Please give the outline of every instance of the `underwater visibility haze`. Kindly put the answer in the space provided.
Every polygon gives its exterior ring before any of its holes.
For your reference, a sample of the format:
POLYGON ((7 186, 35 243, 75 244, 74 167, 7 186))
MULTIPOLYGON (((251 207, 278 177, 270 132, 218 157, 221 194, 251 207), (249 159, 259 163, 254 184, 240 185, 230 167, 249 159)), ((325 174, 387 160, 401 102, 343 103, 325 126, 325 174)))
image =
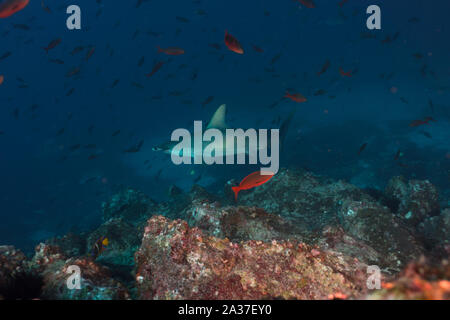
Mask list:
MULTIPOLYGON (((159 0, 112 1, 0 0, 0 299, 450 299, 450 2, 445 0, 376 1, 358 0, 163 1, 159 0), (194 149, 194 121, 202 121, 202 130, 225 134, 227 129, 256 130, 259 151, 263 142, 259 129, 268 129, 266 155, 279 162, 266 176, 259 170, 271 166, 258 160, 250 164, 249 146, 242 151, 246 164, 174 163, 174 129, 191 132, 194 149), (76 270, 81 271, 80 288, 71 288, 66 279, 76 270)), ((200 142, 200 151, 205 151, 210 142, 200 142)), ((190 147, 176 155, 186 155, 190 147)))

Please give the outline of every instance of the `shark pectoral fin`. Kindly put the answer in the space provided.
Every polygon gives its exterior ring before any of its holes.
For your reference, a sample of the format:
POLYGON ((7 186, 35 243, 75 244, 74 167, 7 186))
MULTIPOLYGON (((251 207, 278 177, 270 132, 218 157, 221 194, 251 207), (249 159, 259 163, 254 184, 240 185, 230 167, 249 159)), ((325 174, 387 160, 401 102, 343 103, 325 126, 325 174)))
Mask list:
POLYGON ((215 112, 213 116, 208 124, 207 129, 213 128, 222 129, 226 129, 227 127, 225 120, 226 114, 226 105, 222 104, 215 112))

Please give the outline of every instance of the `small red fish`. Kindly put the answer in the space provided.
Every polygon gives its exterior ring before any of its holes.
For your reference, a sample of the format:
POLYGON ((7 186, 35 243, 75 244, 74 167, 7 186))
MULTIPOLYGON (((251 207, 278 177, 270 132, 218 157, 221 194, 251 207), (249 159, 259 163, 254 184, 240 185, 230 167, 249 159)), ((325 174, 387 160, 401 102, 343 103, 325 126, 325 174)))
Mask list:
POLYGON ((290 94, 292 93, 286 92, 284 98, 288 98, 298 103, 302 103, 307 101, 307 100, 302 94, 298 93, 290 94))
POLYGON ((59 37, 58 39, 52 40, 48 45, 48 46, 43 49, 46 51, 47 55, 48 53, 48 51, 54 48, 61 43, 62 40, 59 37))
POLYGON ((341 75, 341 76, 346 77, 352 77, 352 73, 351 71, 345 72, 340 66, 339 71, 341 75))
POLYGON ((429 125, 429 121, 436 122, 432 117, 426 117, 422 120, 416 120, 412 121, 409 125, 411 127, 417 127, 423 125, 429 125))
POLYGON ((235 201, 237 201, 237 197, 239 192, 242 190, 247 190, 261 185, 265 183, 271 179, 274 175, 275 174, 263 175, 262 175, 260 171, 259 171, 252 173, 244 178, 240 183, 239 186, 233 187, 232 188, 232 189, 235 194, 235 201))
POLYGON ((225 32, 225 40, 224 38, 225 43, 229 50, 239 54, 243 54, 244 52, 241 45, 237 39, 227 32, 227 29, 225 32))
POLYGON ((91 49, 87 52, 86 57, 86 61, 87 61, 91 58, 95 51, 95 47, 91 47, 91 49))
POLYGON ((71 77, 76 75, 81 71, 80 67, 75 67, 71 69, 66 73, 66 77, 71 77))
POLYGON ((314 4, 313 0, 296 0, 304 6, 308 8, 315 8, 315 2, 314 4))
POLYGON ((17 12, 22 10, 23 9, 28 5, 29 1, 30 0, 6 0, 1 3, 0 4, 0 18, 6 18, 11 16, 17 12))
POLYGON ((420 120, 416 120, 412 121, 409 125, 411 127, 417 127, 423 125, 428 124, 428 121, 420 120))
POLYGON ((153 68, 151 72, 146 75, 148 77, 150 77, 160 69, 164 63, 163 61, 160 61, 156 63, 153 68))
POLYGON ((158 46, 157 45, 157 49, 159 53, 164 53, 168 55, 181 55, 185 53, 184 49, 176 47, 161 48, 158 46))
POLYGON ((2 85, 4 81, 4 76, 2 75, 0 75, 0 85, 2 85))

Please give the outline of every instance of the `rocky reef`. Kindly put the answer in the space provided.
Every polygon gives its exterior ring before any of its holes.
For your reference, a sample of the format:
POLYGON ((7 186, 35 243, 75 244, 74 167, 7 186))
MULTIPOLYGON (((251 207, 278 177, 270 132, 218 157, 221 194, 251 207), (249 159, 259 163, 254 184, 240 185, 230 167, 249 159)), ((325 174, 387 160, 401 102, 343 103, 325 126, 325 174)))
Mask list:
POLYGON ((445 207, 449 199, 441 199, 437 190, 429 181, 407 180, 401 177, 391 179, 384 190, 363 190, 344 181, 334 181, 303 170, 290 170, 284 169, 266 184, 254 189, 240 192, 237 204, 230 188, 236 183, 229 180, 221 194, 215 195, 196 185, 187 194, 175 186, 169 189, 170 200, 158 203, 139 191, 129 188, 123 189, 102 205, 103 222, 97 229, 81 234, 70 233, 64 236, 47 240, 37 246, 33 257, 29 258, 11 246, 0 246, 0 299, 232 299, 448 299, 450 294, 450 268, 449 264, 450 242, 450 209, 445 207), (80 271, 80 289, 69 289, 67 283, 75 265, 80 271), (110 239, 107 248, 98 255, 91 255, 101 237, 110 239), (368 285, 374 266, 379 272, 379 286, 368 285), (22 286, 24 277, 32 283, 32 288, 22 286))
POLYGON ((144 299, 261 299, 272 298, 295 299, 325 299, 336 296, 357 297, 363 289, 365 282, 364 265, 351 257, 332 251, 322 252, 316 248, 297 241, 273 241, 250 240, 233 243, 227 237, 223 239, 205 235, 198 227, 190 228, 186 222, 181 220, 168 220, 160 215, 150 219, 144 233, 142 244, 136 255, 137 272, 136 277, 139 298, 144 299))

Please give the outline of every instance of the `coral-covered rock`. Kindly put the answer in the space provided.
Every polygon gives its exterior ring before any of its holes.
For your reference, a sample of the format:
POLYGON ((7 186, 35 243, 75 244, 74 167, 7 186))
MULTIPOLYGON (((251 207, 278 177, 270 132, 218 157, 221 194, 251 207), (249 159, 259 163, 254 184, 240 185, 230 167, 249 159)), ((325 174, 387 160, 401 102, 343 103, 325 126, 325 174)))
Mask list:
POLYGON ((143 226, 139 228, 125 222, 121 219, 112 219, 102 224, 98 229, 89 234, 87 241, 87 253, 90 254, 94 245, 99 238, 106 237, 109 243, 105 250, 100 255, 97 260, 102 263, 116 265, 134 265, 134 253, 139 246, 143 231, 143 226))
POLYGON ((221 196, 211 194, 205 189, 195 184, 188 193, 175 186, 169 187, 169 201, 156 203, 141 192, 131 189, 122 190, 103 206, 103 224, 93 231, 54 238, 38 245, 33 258, 29 261, 21 252, 10 246, 0 246, 0 299, 127 299, 131 297, 143 299, 340 299, 348 298, 391 299, 449 299, 449 263, 445 260, 436 267, 436 262, 450 256, 450 209, 439 211, 438 192, 429 181, 407 180, 400 177, 393 178, 384 191, 367 188, 362 190, 349 183, 324 178, 305 171, 283 169, 264 185, 240 192, 237 204, 230 187, 236 183, 230 180, 221 196), (384 289, 368 293, 368 266, 379 266, 384 289), (70 289, 67 282, 73 268, 80 270, 81 289, 70 289), (109 244, 96 258, 91 254, 95 241, 107 237, 109 244), (423 254, 427 254, 427 260, 416 261, 423 254))
POLYGON ((217 201, 218 197, 213 195, 206 191, 202 186, 194 185, 188 193, 181 192, 181 190, 175 191, 174 186, 169 190, 170 194, 170 197, 168 201, 159 204, 159 213, 171 219, 186 218, 186 209, 190 207, 193 202, 200 203, 206 202, 211 203, 217 201))
POLYGON ((440 207, 438 190, 427 180, 411 180, 407 181, 402 177, 397 176, 391 179, 386 187, 385 192, 388 198, 395 199, 399 202, 398 214, 403 217, 403 219, 413 226, 417 226, 420 222, 424 221, 427 217, 439 214, 440 207))
POLYGON ((20 273, 26 271, 28 268, 28 260, 24 254, 13 246, 2 245, 4 246, 0 246, 0 282, 7 277, 16 273, 20 273))
POLYGON ((193 185, 189 193, 189 197, 190 201, 198 200, 203 201, 208 201, 213 202, 218 200, 218 197, 210 193, 204 188, 198 185, 193 185))
POLYGON ((382 283, 382 289, 374 291, 366 299, 399 300, 450 300, 450 265, 448 260, 444 260, 437 266, 432 264, 423 259, 417 262, 409 264, 396 280, 382 283))
POLYGON ((128 299, 129 295, 127 290, 123 284, 113 278, 109 269, 96 263, 90 258, 67 258, 59 247, 52 245, 48 245, 41 243, 36 248, 35 256, 33 257, 31 267, 39 273, 43 280, 42 292, 39 298, 44 299, 54 299, 95 300, 128 299), (80 289, 70 288, 68 284, 68 280, 72 274, 74 266, 78 267, 80 272, 80 289))
POLYGON ((119 218, 131 224, 136 225, 145 222, 156 210, 158 204, 141 192, 130 188, 122 190, 113 196, 110 201, 102 203, 103 220, 107 221, 112 218, 119 218))
POLYGON ((40 297, 42 286, 42 280, 39 274, 31 268, 30 262, 22 252, 12 246, 0 246, 0 300, 35 299, 40 297))
MULTIPOLYGON (((278 214, 294 223, 297 235, 309 244, 324 244, 323 231, 328 228, 335 229, 343 226, 345 237, 335 238, 336 242, 344 239, 349 236, 361 246, 371 248, 367 261, 375 261, 390 272, 398 272, 410 261, 419 257, 423 250, 421 243, 415 238, 407 226, 394 216, 388 208, 384 207, 376 200, 379 196, 372 196, 357 187, 342 181, 327 180, 304 171, 280 170, 280 172, 267 183, 253 190, 240 192, 239 197, 239 204, 253 204, 272 214, 278 214)), ((341 249, 350 248, 342 244, 341 249)))
POLYGON ((192 200, 188 193, 186 193, 176 187, 172 186, 169 190, 169 200, 164 202, 159 203, 158 209, 158 213, 163 215, 172 219, 180 218, 185 208, 190 204, 192 200))
POLYGON ((197 228, 190 228, 186 222, 181 220, 170 221, 161 216, 154 216, 148 221, 141 247, 135 255, 137 267, 136 281, 140 299, 254 299, 273 298, 296 299, 323 299, 339 297, 357 297, 365 290, 366 266, 355 259, 332 251, 323 252, 317 248, 295 241, 276 241, 266 242, 252 240, 234 244, 227 239, 220 239, 206 235, 197 228))
POLYGON ((128 299, 129 295, 127 289, 119 282, 113 279, 108 268, 101 266, 90 259, 84 258, 75 259, 73 258, 65 261, 61 260, 48 265, 42 273, 44 284, 42 291, 42 298, 56 300, 65 299, 76 300, 103 300, 128 299), (78 267, 80 272, 80 289, 69 287, 70 278, 73 273, 73 266, 78 267))
MULTIPOLYGON (((280 215, 284 217, 296 220, 296 223, 301 224, 311 229, 321 229, 328 225, 338 225, 336 213, 338 209, 345 200, 364 201, 369 201, 373 200, 370 196, 365 193, 355 186, 342 181, 330 181, 305 171, 281 169, 269 182, 255 189, 240 191, 238 199, 238 203, 242 205, 255 206, 265 209, 267 212, 280 215)), ((231 184, 227 186, 231 189, 231 184)))
POLYGON ((198 227, 204 232, 209 235, 221 238, 228 238, 234 242, 250 240, 259 240, 263 241, 278 240, 301 239, 307 235, 306 231, 277 215, 269 214, 263 209, 255 207, 245 207, 241 206, 237 207, 231 206, 223 207, 217 202, 212 203, 203 201, 194 201, 191 206, 186 211, 187 220, 190 225, 198 227))
POLYGON ((17 275, 28 271, 28 263, 26 256, 19 250, 12 246, 0 246, 0 300, 2 300, 6 294, 4 291, 11 281, 17 275))
MULTIPOLYGON (((354 238, 349 235, 340 227, 333 227, 329 226, 324 229, 319 239, 318 237, 317 245, 324 250, 331 250, 342 253, 347 256, 355 257, 360 261, 368 265, 384 266, 386 263, 384 256, 384 252, 379 252, 362 241, 354 238)), ((391 270, 386 270, 387 274, 391 270)))
POLYGON ((399 271, 408 263, 416 259, 423 253, 423 249, 421 245, 412 235, 411 231, 398 219, 393 215, 387 207, 384 207, 375 202, 353 201, 347 201, 340 207, 339 216, 343 227, 346 232, 353 237, 366 243, 376 250, 384 255, 384 262, 383 267, 389 268, 393 271, 399 271))
POLYGON ((234 242, 238 242, 250 240, 268 241, 273 240, 304 240, 307 234, 306 230, 302 230, 301 226, 295 225, 279 216, 268 213, 263 209, 255 207, 230 207, 223 211, 225 213, 221 218, 221 228, 224 236, 234 242))
POLYGON ((194 200, 189 207, 185 210, 185 214, 184 214, 189 225, 198 227, 206 233, 206 234, 218 237, 223 237, 223 234, 221 222, 222 217, 225 213, 223 209, 219 203, 210 203, 209 201, 199 200, 194 200))
POLYGON ((32 259, 32 263, 33 267, 41 272, 47 268, 50 265, 56 262, 65 260, 67 258, 63 252, 59 247, 55 245, 50 245, 41 243, 35 247, 35 254, 32 259))
POLYGON ((448 208, 443 210, 440 215, 427 218, 420 224, 418 228, 420 232, 423 236, 428 247, 440 253, 441 256, 450 255, 450 209, 448 208))
POLYGON ((59 247, 62 252, 65 255, 69 257, 78 257, 84 255, 86 252, 86 234, 76 234, 71 232, 61 237, 56 237, 45 241, 45 244, 59 247))

